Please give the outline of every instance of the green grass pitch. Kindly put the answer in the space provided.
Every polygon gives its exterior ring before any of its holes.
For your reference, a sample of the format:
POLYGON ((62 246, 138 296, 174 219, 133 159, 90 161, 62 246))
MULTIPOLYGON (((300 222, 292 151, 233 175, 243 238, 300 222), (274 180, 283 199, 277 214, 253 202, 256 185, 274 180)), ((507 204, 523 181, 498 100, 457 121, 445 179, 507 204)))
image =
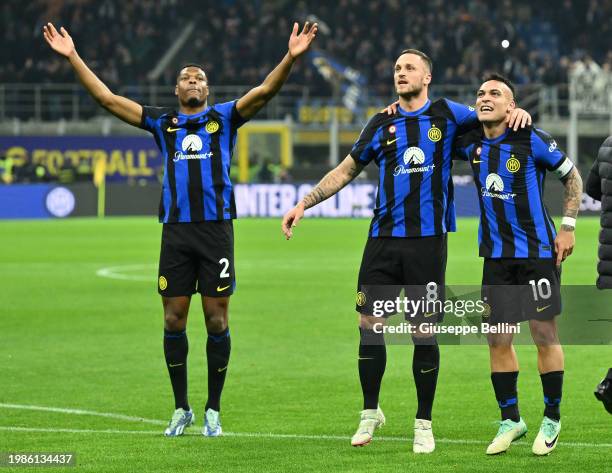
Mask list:
MULTIPOLYGON (((163 358, 161 304, 156 291, 156 271, 161 227, 152 217, 53 221, 3 221, 0 230, 0 451, 76 452, 78 468, 67 471, 109 472, 130 471, 228 472, 245 471, 419 471, 604 471, 612 459, 612 420, 591 392, 612 362, 611 346, 566 346, 566 375, 562 408, 563 428, 558 449, 548 458, 534 458, 530 448, 541 419, 543 404, 534 346, 517 346, 521 367, 519 386, 521 412, 531 431, 503 456, 488 458, 483 452, 497 429, 498 412, 489 379, 488 351, 485 346, 442 346, 440 375, 434 412, 435 454, 416 456, 411 453, 411 430, 416 404, 411 371, 411 346, 390 346, 381 400, 388 422, 368 448, 350 448, 349 439, 357 425, 361 401, 356 365, 358 338, 354 308, 356 278, 368 226, 368 220, 303 220, 289 243, 281 237, 279 220, 240 220, 235 223, 238 289, 229 307, 233 349, 222 405, 223 428, 231 435, 211 440, 199 435, 206 393, 205 334, 199 299, 194 299, 188 328, 190 400, 198 420, 183 438, 166 439, 161 433, 174 408, 163 358), (93 411, 155 420, 159 423, 77 413, 16 408, 15 404, 93 411), (96 273, 103 269, 124 279, 102 277, 96 273)), ((476 219, 461 219, 458 232, 449 236, 448 284, 479 284, 481 265, 476 249, 476 219)), ((595 278, 598 220, 579 219, 576 250, 564 267, 565 284, 594 284, 595 278)))

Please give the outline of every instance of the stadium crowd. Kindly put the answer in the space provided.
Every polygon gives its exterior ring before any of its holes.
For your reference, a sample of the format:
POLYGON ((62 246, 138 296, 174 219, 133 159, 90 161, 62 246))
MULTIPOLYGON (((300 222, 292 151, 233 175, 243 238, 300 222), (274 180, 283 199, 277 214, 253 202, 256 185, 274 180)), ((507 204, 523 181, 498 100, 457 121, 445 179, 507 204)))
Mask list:
MULTIPOLYGON (((609 71, 612 65, 612 0, 501 0, 433 0, 426 2, 404 2, 397 0, 340 0, 336 2, 317 1, 185 0, 141 0, 135 3, 116 0, 5 0, 0 7, 0 22, 3 47, 0 51, 0 83, 74 82, 70 67, 57 56, 49 54, 41 35, 42 25, 49 20, 65 26, 75 38, 79 52, 110 86, 174 83, 177 63, 172 63, 153 80, 148 74, 190 21, 196 27, 177 57, 200 62, 205 66, 212 84, 241 85, 258 83, 284 53, 292 21, 315 17, 321 24, 318 48, 343 63, 359 70, 367 79, 371 93, 385 96, 389 94, 393 62, 399 50, 409 47, 421 49, 433 57, 435 82, 450 84, 477 84, 481 75, 491 68, 503 72, 518 84, 537 82, 548 84, 567 82, 567 75, 574 67, 591 67, 609 71), (509 47, 503 50, 501 41, 509 40, 509 47)), ((331 93, 328 84, 304 61, 295 72, 291 81, 311 88, 312 96, 331 93)))

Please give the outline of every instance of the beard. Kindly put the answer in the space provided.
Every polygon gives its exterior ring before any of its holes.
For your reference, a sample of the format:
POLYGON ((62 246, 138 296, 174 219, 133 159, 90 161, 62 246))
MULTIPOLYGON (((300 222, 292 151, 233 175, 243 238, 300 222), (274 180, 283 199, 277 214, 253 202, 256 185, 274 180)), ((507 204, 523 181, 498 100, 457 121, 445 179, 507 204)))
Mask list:
POLYGON ((196 108, 201 106, 205 104, 205 101, 200 99, 196 97, 191 97, 184 101, 183 100, 183 105, 190 108, 196 108))
POLYGON ((399 96, 406 100, 409 100, 417 96, 421 93, 423 89, 423 85, 421 84, 418 84, 410 86, 408 90, 401 93, 397 92, 399 96))

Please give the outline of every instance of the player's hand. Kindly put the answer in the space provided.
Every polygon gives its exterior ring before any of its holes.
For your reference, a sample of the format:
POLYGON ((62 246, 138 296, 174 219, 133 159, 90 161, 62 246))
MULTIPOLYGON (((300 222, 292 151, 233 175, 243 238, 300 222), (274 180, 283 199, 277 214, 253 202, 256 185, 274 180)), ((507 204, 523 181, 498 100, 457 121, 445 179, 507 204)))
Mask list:
POLYGON ((304 211, 305 211, 303 202, 299 202, 296 206, 285 214, 282 223, 282 231, 288 241, 292 236, 292 232, 293 228, 297 226, 299 222, 304 215, 304 211))
POLYGON ((47 23, 47 25, 43 26, 43 34, 45 39, 54 51, 68 58, 75 50, 74 42, 64 27, 60 27, 60 32, 58 32, 52 23, 47 23))
POLYGON ((294 24, 291 36, 290 37, 288 45, 289 54, 294 58, 296 58, 308 50, 317 33, 318 27, 317 23, 312 24, 306 21, 302 30, 298 35, 298 30, 299 26, 297 22, 294 24))
POLYGON ((515 131, 528 125, 532 125, 532 118, 530 114, 526 111, 520 108, 516 108, 507 116, 506 120, 509 128, 511 128, 515 131))
POLYGON ((572 254, 575 243, 575 238, 574 231, 560 230, 557 235, 554 241, 556 256, 556 265, 559 267, 566 258, 572 254))
POLYGON ((389 105, 382 110, 381 109, 381 113, 385 113, 386 112, 389 116, 393 115, 397 113, 397 109, 399 105, 399 101, 397 101, 389 105))

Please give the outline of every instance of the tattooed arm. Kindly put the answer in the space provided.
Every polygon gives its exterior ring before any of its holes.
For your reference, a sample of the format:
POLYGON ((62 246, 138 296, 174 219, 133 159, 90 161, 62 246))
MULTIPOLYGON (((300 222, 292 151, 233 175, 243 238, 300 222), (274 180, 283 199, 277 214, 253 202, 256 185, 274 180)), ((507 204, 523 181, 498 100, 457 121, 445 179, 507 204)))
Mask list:
POLYGON ((282 230, 286 238, 290 239, 292 235, 292 228, 296 226, 304 214, 304 211, 316 205, 337 193, 349 183, 360 173, 364 166, 358 163, 349 155, 335 168, 325 175, 312 191, 303 198, 295 207, 285 214, 282 223, 282 230))
POLYGON ((575 243, 574 228, 575 230, 575 220, 578 214, 582 198, 583 186, 581 177, 576 167, 574 167, 563 180, 565 186, 563 212, 563 219, 560 230, 555 239, 556 263, 558 267, 572 253, 575 243))

